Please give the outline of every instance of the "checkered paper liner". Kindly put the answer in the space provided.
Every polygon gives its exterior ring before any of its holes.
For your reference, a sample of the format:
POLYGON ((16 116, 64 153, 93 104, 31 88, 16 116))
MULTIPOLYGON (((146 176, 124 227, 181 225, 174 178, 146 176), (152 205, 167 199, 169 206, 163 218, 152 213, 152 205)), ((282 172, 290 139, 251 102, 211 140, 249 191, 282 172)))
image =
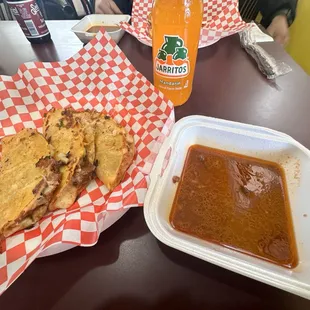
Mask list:
POLYGON ((96 243, 101 232, 113 223, 130 207, 143 205, 149 181, 149 174, 162 142, 169 133, 174 123, 173 104, 169 101, 143 76, 137 71, 107 33, 103 30, 77 54, 66 61, 50 63, 27 63, 22 65, 15 76, 0 76, 0 138, 13 134, 24 128, 37 128, 41 133, 44 113, 53 107, 57 108, 70 106, 77 110, 92 109, 109 114, 135 137, 136 156, 123 181, 113 192, 109 193, 105 186, 97 179, 90 183, 73 206, 66 210, 60 210, 47 214, 34 228, 18 232, 1 243, 4 252, 0 255, 0 294, 7 289, 32 261, 46 250, 50 255, 59 252, 58 245, 70 245, 91 246, 96 243))
MULTIPOLYGON (((247 24, 242 19, 239 13, 238 6, 238 0, 204 0, 204 8, 203 23, 204 25, 201 30, 199 48, 205 47, 213 44, 222 38, 236 33, 246 28, 247 24)), ((145 45, 152 46, 152 39, 148 36, 149 24, 147 18, 151 11, 153 4, 153 0, 134 0, 132 14, 132 24, 125 23, 121 23, 121 27, 136 38, 145 45)))

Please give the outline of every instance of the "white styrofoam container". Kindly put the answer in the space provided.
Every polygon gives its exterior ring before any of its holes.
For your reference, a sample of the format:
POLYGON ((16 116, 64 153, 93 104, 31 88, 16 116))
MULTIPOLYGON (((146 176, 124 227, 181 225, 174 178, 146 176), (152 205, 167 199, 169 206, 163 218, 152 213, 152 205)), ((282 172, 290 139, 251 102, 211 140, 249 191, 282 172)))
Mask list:
POLYGON ((144 216, 150 230, 159 240, 169 246, 209 262, 249 277, 301 296, 310 299, 310 158, 310 151, 288 135, 269 129, 250 125, 200 116, 192 116, 182 119, 176 123, 170 135, 166 140, 161 149, 150 176, 150 185, 144 205, 144 216), (294 269, 290 270, 273 264, 206 241, 201 240, 173 229, 169 221, 169 216, 177 187, 172 181, 172 176, 181 176, 185 159, 190 146, 196 144, 207 146, 267 160, 278 163, 284 168, 287 184, 299 259, 299 265, 294 269))
MULTIPOLYGON (((109 26, 117 26, 121 22, 129 22, 132 16, 128 15, 116 14, 115 15, 101 14, 93 14, 86 16, 74 26, 71 29, 76 35, 83 43, 87 43, 96 36, 96 33, 89 33, 85 31, 92 26, 104 25, 109 26)), ((125 32, 122 28, 118 30, 112 32, 108 31, 109 35, 117 44, 123 36, 125 32)))

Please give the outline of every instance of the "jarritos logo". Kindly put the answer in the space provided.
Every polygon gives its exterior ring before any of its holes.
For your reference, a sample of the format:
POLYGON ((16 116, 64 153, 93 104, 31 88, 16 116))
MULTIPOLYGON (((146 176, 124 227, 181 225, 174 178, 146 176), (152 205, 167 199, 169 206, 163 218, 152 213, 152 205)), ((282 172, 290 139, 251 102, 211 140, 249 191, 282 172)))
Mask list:
POLYGON ((188 49, 184 45, 183 39, 178 36, 164 35, 164 43, 158 51, 158 53, 155 59, 155 69, 158 74, 165 77, 171 78, 180 77, 184 77, 188 75, 190 70, 190 65, 188 55, 188 49))

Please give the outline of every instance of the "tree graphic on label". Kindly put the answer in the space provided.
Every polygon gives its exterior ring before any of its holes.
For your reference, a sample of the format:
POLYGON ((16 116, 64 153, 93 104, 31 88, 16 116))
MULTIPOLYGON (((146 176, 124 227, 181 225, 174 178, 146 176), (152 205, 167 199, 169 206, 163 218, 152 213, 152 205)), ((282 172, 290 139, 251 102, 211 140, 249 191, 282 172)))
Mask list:
POLYGON ((169 78, 178 77, 183 77, 189 75, 189 67, 188 50, 184 44, 184 40, 177 35, 164 35, 164 41, 162 45, 158 50, 157 55, 155 61, 155 68, 157 73, 161 75, 169 78))

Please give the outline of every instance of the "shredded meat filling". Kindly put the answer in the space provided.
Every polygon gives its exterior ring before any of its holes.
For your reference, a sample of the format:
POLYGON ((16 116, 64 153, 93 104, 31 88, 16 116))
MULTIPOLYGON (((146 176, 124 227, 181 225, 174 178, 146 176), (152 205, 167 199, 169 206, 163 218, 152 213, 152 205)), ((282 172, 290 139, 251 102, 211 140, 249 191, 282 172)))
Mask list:
POLYGON ((76 169, 74 174, 72 178, 72 183, 74 186, 81 187, 85 186, 94 176, 94 172, 96 167, 92 163, 91 164, 85 156, 81 161, 81 162, 76 169))

